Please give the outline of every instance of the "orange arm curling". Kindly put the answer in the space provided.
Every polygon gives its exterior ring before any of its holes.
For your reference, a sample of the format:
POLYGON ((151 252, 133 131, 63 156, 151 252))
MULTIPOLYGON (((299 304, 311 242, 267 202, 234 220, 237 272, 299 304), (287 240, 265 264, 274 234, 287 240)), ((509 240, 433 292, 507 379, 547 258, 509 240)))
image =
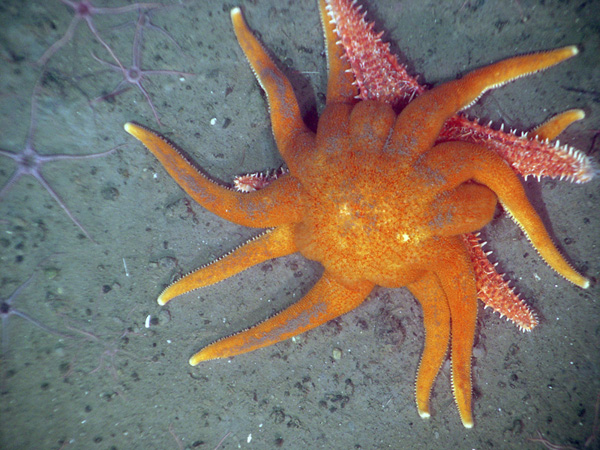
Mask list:
POLYGON ((436 146, 426 154, 424 164, 429 167, 434 167, 446 178, 446 189, 459 185, 468 180, 473 180, 485 185, 495 192, 507 212, 520 227, 547 264, 569 281, 583 288, 588 288, 591 282, 574 270, 557 249, 548 234, 540 218, 528 200, 525 192, 518 178, 507 164, 498 155, 484 147, 473 144, 457 142, 447 142, 436 146), (456 163, 461 160, 463 164, 456 163))
POLYGON ((240 9, 236 7, 231 10, 231 17, 238 42, 252 68, 257 79, 267 96, 273 132, 279 152, 288 165, 292 173, 297 166, 296 159, 312 151, 314 147, 314 135, 305 125, 301 116, 299 106, 292 87, 289 81, 268 55, 261 44, 252 33, 245 22, 240 9))
POLYGON ((284 177, 275 181, 268 187, 259 191, 247 194, 242 193, 229 189, 214 182, 196 168, 176 146, 157 133, 143 126, 130 122, 125 125, 125 130, 140 141, 152 152, 172 178, 178 183, 180 187, 198 203, 210 211, 227 220, 250 227, 270 227, 300 219, 297 206, 300 201, 301 193, 301 188, 298 182, 292 176, 284 177))

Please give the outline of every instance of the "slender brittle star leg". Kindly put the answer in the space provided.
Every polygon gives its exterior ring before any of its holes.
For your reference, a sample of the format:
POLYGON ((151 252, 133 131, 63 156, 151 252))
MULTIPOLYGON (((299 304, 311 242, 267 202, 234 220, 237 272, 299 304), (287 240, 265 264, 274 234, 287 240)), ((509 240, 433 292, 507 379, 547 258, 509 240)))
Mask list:
POLYGON ((115 61, 120 65, 119 61, 111 48, 102 38, 95 27, 92 16, 97 15, 116 15, 134 11, 140 11, 160 7, 161 5, 157 3, 137 3, 120 7, 108 8, 100 8, 96 7, 88 0, 83 0, 78 2, 69 0, 60 0, 63 4, 72 8, 75 13, 64 35, 47 49, 43 55, 39 58, 38 63, 43 66, 47 63, 52 56, 73 38, 76 29, 81 20, 85 21, 95 38, 108 52, 115 61))
POLYGON ((43 176, 41 170, 44 165, 49 162, 68 160, 90 159, 108 155, 123 146, 121 145, 117 146, 107 151, 98 153, 83 155, 56 154, 48 155, 40 154, 35 147, 34 142, 36 123, 37 102, 36 95, 38 89, 39 81, 34 90, 31 102, 30 123, 28 132, 24 147, 20 152, 14 152, 3 149, 0 149, 0 155, 10 158, 15 162, 16 168, 13 174, 0 190, 0 201, 2 201, 7 193, 18 180, 25 175, 29 175, 35 178, 61 207, 72 221, 83 233, 86 237, 95 242, 88 232, 74 215, 70 211, 61 198, 50 185, 43 176))
POLYGON ((13 291, 13 293, 6 299, 0 300, 0 314, 2 329, 2 355, 6 355, 8 352, 8 321, 11 316, 17 316, 22 318, 48 333, 63 337, 71 337, 70 335, 56 330, 35 319, 26 313, 14 307, 13 304, 16 299, 23 290, 26 289, 33 279, 36 273, 33 273, 29 278, 13 291))
POLYGON ((151 99, 149 94, 143 85, 144 78, 149 75, 176 75, 182 77, 194 75, 195 74, 171 70, 146 70, 142 69, 142 45, 143 29, 146 18, 146 16, 140 11, 132 48, 132 62, 130 67, 125 68, 121 62, 116 58, 118 65, 110 63, 99 58, 92 53, 92 57, 97 61, 115 71, 122 73, 123 78, 112 92, 92 100, 93 103, 101 101, 119 95, 135 85, 142 92, 152 110, 158 124, 162 126, 158 113, 151 99))

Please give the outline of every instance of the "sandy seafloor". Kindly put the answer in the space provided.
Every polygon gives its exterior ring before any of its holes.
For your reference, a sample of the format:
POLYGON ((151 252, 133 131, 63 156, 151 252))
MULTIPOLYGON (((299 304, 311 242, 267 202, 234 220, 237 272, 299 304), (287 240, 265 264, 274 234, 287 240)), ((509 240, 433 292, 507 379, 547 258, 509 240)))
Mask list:
MULTIPOLYGON (((421 420, 414 404, 414 379, 423 345, 420 307, 407 291, 378 288, 359 309, 298 338, 235 358, 188 366, 188 357, 208 342, 251 325, 302 297, 320 276, 319 265, 294 255, 265 263, 217 285, 183 296, 161 309, 154 300, 171 279, 223 255, 260 231, 226 222, 191 202, 148 151, 123 131, 123 123, 132 119, 159 130, 189 152, 212 176, 229 183, 235 174, 277 167, 282 163, 273 141, 265 100, 234 37, 228 13, 236 2, 190 2, 152 12, 150 20, 170 33, 181 49, 154 28, 144 30, 143 68, 188 71, 194 76, 152 75, 145 83, 164 125, 159 127, 144 97, 136 88, 91 108, 89 101, 114 89, 121 75, 103 69, 90 55, 111 59, 82 22, 73 40, 50 59, 37 100, 35 146, 40 153, 87 154, 128 144, 111 155, 99 159, 48 163, 42 174, 97 243, 88 240, 34 178, 24 176, 0 201, 0 298, 5 299, 34 272, 34 279, 12 304, 52 328, 75 336, 66 338, 50 334, 13 315, 8 322, 6 352, 1 360, 0 441, 1 449, 309 449, 540 449, 543 445, 528 440, 539 432, 552 443, 582 449, 594 427, 594 408, 600 391, 599 194, 599 179, 584 185, 548 180, 526 182, 527 191, 561 249, 594 282, 587 292, 568 284, 544 264, 516 226, 501 212, 483 232, 500 266, 539 315, 540 324, 532 333, 523 333, 491 311, 480 308, 473 362, 475 428, 467 430, 461 425, 451 393, 449 364, 444 364, 432 394, 432 418, 421 420), (153 318, 150 328, 143 326, 148 314, 153 318), (334 349, 341 349, 341 359, 333 359, 334 349)), ((570 61, 485 95, 468 114, 521 130, 531 128, 555 113, 574 107, 584 108, 588 116, 560 137, 593 157, 597 167, 600 151, 600 28, 597 21, 599 1, 445 1, 379 1, 362 2, 410 71, 431 86, 508 56, 572 44, 581 45, 581 54, 570 61)), ((67 28, 72 12, 58 1, 4 1, 0 5, 0 148, 17 152, 24 146, 29 127, 32 90, 41 71, 34 63, 67 28)), ((322 108, 327 81, 317 1, 255 1, 241 3, 248 21, 290 77, 311 123, 322 108)), ((94 16, 97 28, 125 65, 130 63, 133 34, 136 12, 118 16, 94 16)), ((12 176, 14 164, 0 156, 0 187, 12 176)), ((97 6, 122 6, 127 0, 96 0, 97 6)), ((600 448, 599 439, 586 448, 600 448)))

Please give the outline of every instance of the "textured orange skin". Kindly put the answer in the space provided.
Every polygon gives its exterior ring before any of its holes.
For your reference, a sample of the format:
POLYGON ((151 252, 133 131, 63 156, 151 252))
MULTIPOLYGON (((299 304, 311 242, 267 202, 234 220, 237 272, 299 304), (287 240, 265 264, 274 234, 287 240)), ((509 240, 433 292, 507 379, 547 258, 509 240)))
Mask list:
POLYGON ((471 357, 477 311, 477 293, 473 265, 460 235, 477 230, 490 221, 498 199, 522 227, 547 263, 578 286, 587 287, 588 281, 572 269, 556 249, 515 174, 499 156, 482 146, 457 142, 434 144, 445 120, 477 99, 483 92, 518 77, 546 68, 577 54, 573 47, 513 58, 488 66, 422 94, 397 116, 387 103, 356 100, 356 91, 327 16, 325 1, 320 2, 329 64, 329 79, 326 108, 320 119, 316 136, 304 125, 290 83, 270 59, 246 25, 238 8, 231 11, 236 36, 268 98, 275 142, 291 173, 259 191, 243 194, 221 187, 196 171, 175 147, 153 131, 129 122, 124 129, 144 143, 181 187, 199 203, 225 219, 250 226, 274 228, 214 263, 197 270, 167 288, 158 299, 161 305, 181 294, 222 280, 261 262, 298 251, 306 257, 321 262, 325 268, 323 276, 303 299, 271 318, 251 328, 207 346, 190 359, 192 366, 206 360, 234 356, 276 343, 320 325, 359 306, 375 285, 408 288, 422 304, 426 339, 416 385, 418 411, 422 417, 428 417, 430 391, 451 342, 453 390, 463 425, 472 428, 471 399, 471 357))

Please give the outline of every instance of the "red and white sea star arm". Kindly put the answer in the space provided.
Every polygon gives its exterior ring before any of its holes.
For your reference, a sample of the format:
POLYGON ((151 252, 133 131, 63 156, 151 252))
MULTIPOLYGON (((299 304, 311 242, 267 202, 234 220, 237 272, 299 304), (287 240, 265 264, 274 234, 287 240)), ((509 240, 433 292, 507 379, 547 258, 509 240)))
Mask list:
POLYGON ((465 246, 468 250, 472 261, 475 274, 478 294, 478 298, 485 304, 485 308, 490 307, 504 317, 511 321, 523 331, 530 331, 539 324, 535 314, 523 300, 519 297, 509 285, 502 275, 497 272, 495 265, 491 263, 487 256, 492 252, 484 252, 483 247, 485 242, 481 243, 477 234, 469 233, 462 236, 465 246))
POLYGON ((267 186, 282 175, 289 173, 287 169, 283 167, 278 168, 280 169, 264 172, 266 173, 258 172, 235 176, 233 180, 233 186, 235 190, 246 193, 259 190, 267 186))
POLYGON ((389 44, 381 40, 382 33, 376 34, 373 30, 375 24, 366 22, 364 18, 365 14, 360 12, 361 6, 355 6, 355 2, 339 0, 328 0, 335 23, 337 33, 353 72, 359 91, 359 97, 363 100, 377 100, 395 105, 403 101, 407 102, 424 91, 424 87, 419 84, 415 78, 410 76, 403 65, 399 64, 395 56, 389 51, 389 44))
POLYGON ((580 151, 567 145, 560 145, 558 141, 551 143, 547 140, 541 141, 534 136, 530 138, 530 133, 524 133, 520 136, 516 135, 513 131, 505 132, 502 126, 498 131, 487 125, 483 125, 459 115, 447 120, 437 142, 460 141, 481 144, 496 151, 517 173, 525 178, 533 176, 539 179, 546 177, 564 179, 577 183, 584 183, 590 181, 594 176, 594 170, 590 159, 580 151))

